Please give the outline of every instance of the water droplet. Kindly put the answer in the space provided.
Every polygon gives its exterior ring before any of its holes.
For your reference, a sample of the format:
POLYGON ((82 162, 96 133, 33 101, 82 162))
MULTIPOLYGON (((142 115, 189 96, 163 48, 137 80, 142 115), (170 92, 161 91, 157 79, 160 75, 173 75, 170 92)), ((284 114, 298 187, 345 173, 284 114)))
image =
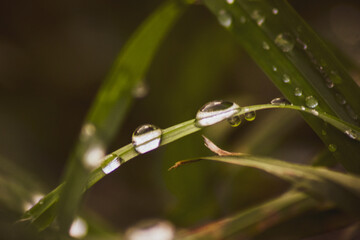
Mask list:
POLYGON ((287 99, 283 98, 276 98, 272 100, 271 101, 270 103, 274 105, 289 105, 290 103, 287 99))
POLYGON ((279 10, 277 8, 273 8, 272 11, 273 14, 276 15, 278 14, 279 10))
POLYGON ((226 0, 228 4, 231 4, 229 5, 233 4, 235 0, 226 0))
POLYGON ((294 95, 300 97, 298 96, 302 96, 302 90, 301 89, 297 87, 296 89, 295 87, 294 94, 294 95))
POLYGON ((326 86, 329 88, 333 88, 334 86, 334 84, 332 80, 327 78, 326 81, 326 86))
POLYGON ((263 16, 262 15, 258 10, 256 10, 252 12, 251 17, 254 21, 255 20, 258 26, 262 26, 262 25, 265 21, 265 17, 263 16))
POLYGON ((143 81, 142 81, 137 84, 137 86, 133 89, 133 93, 132 91, 134 97, 137 98, 144 98, 149 92, 149 88, 147 84, 143 81))
POLYGON ((316 98, 312 96, 309 96, 305 98, 305 102, 306 106, 310 108, 314 108, 318 106, 318 102, 316 98))
POLYGON ((71 237, 80 239, 85 237, 87 234, 88 230, 88 226, 87 222, 83 219, 79 217, 76 217, 72 223, 70 228, 69 230, 69 234, 71 237))
POLYGON ((301 40, 301 39, 298 38, 296 39, 298 43, 302 46, 303 50, 307 50, 308 47, 306 43, 301 40))
POLYGON ((161 129, 153 125, 149 124, 145 124, 140 126, 134 131, 134 132, 132 136, 132 143, 136 151, 142 154, 146 153, 159 147, 161 141, 161 137, 162 133, 161 129))
POLYGON ((125 233, 125 238, 123 239, 130 240, 170 240, 174 239, 175 233, 175 228, 170 222, 161 220, 149 220, 147 221, 143 221, 128 229, 125 233))
POLYGON ((300 109, 304 111, 307 109, 303 106, 301 106, 300 109))
POLYGON ((227 120, 232 127, 236 127, 240 125, 244 118, 244 115, 236 115, 238 116, 234 116, 227 119, 227 120))
POLYGON ((89 170, 92 170, 98 167, 99 167, 102 162, 105 155, 105 149, 103 145, 99 143, 96 143, 94 144, 88 148, 84 155, 83 159, 83 163, 85 167, 89 170))
POLYGON ((275 73, 277 71, 277 67, 275 66, 272 67, 272 68, 275 73))
POLYGON ((321 134, 324 136, 328 135, 327 134, 326 130, 322 129, 321 134))
POLYGON ((250 121, 251 121, 255 120, 256 116, 256 112, 254 111, 250 111, 252 112, 248 112, 244 114, 244 116, 245 120, 250 121))
POLYGON ((319 114, 317 110, 313 109, 312 111, 311 109, 311 113, 316 116, 320 115, 319 114))
POLYGON ((348 137, 350 137, 352 139, 356 139, 357 138, 357 134, 354 130, 350 129, 349 129, 344 132, 348 137))
POLYGON ((201 107, 201 109, 197 112, 196 117, 196 125, 199 127, 203 127, 215 124, 232 116, 238 112, 240 108, 240 106, 232 102, 224 101, 213 101, 208 103, 201 107))
POLYGON ((32 208, 32 207, 38 203, 41 205, 43 202, 42 200, 44 196, 44 194, 40 193, 36 193, 34 194, 30 197, 30 201, 26 201, 23 205, 24 212, 25 211, 27 211, 32 208))
POLYGON ((283 77, 283 82, 286 83, 290 83, 290 77, 286 74, 284 74, 283 77))
POLYGON ((330 144, 329 143, 328 148, 330 152, 335 152, 337 150, 337 146, 334 144, 330 144))
POLYGON ((289 33, 281 33, 280 35, 279 33, 275 39, 275 44, 284 52, 289 52, 293 49, 295 42, 293 36, 289 33))
POLYGON ((358 120, 358 116, 353 109, 348 103, 347 105, 346 103, 345 108, 349 116, 354 120, 358 120))
POLYGON ((218 20, 221 25, 227 28, 231 26, 232 22, 232 18, 231 15, 224 10, 220 10, 218 16, 218 20))
POLYGON ((265 42, 262 43, 263 49, 268 50, 270 49, 270 47, 267 42, 263 41, 265 42))
POLYGON ((343 95, 339 93, 335 93, 335 97, 337 102, 342 105, 346 104, 346 101, 343 95))
MULTIPOLYGON (((115 170, 122 164, 123 160, 121 158, 114 154, 112 154, 108 157, 111 158, 113 158, 109 163, 102 168, 102 171, 106 174, 108 174, 114 171, 115 170)), ((106 158, 105 161, 107 160, 106 158)))

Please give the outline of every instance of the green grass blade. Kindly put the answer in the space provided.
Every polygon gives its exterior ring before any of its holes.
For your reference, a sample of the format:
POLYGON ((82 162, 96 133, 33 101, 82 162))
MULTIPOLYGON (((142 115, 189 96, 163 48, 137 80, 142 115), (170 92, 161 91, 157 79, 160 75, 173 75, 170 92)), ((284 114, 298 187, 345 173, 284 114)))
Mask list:
MULTIPOLYGON (((107 165, 117 156, 121 157, 123 163, 128 161, 139 155, 134 149, 132 144, 129 144, 121 148, 106 156, 103 161, 102 166, 90 173, 84 188, 81 189, 81 193, 92 186, 106 175, 101 168, 107 165)), ((178 124, 163 130, 162 140, 160 145, 162 146, 182 138, 188 135, 201 130, 201 128, 196 127, 194 119, 188 121, 178 124)), ((58 201, 60 189, 64 186, 60 185, 60 186, 47 195, 40 204, 36 204, 33 208, 26 212, 22 218, 24 220, 29 220, 33 222, 43 214, 54 204, 58 201)), ((244 114, 245 112, 254 111, 265 109, 278 108, 286 108, 306 112, 313 115, 313 110, 305 108, 305 109, 298 106, 288 105, 279 105, 265 104, 263 105, 257 105, 240 108, 238 114, 244 114)), ((342 121, 329 115, 319 112, 316 117, 322 117, 326 121, 338 127, 342 132, 342 129, 351 129, 354 131, 358 131, 357 127, 342 121)), ((39 227, 44 228, 44 225, 39 227)))
MULTIPOLYGON (((286 98, 296 105, 306 105, 306 98, 312 96, 317 100, 318 105, 315 109, 338 117, 343 120, 359 126, 360 100, 359 102, 360 89, 347 73, 339 62, 328 50, 324 43, 314 32, 298 15, 285 0, 257 1, 238 0, 231 4, 221 0, 204 0, 205 4, 219 20, 221 24, 230 30, 238 41, 280 90, 286 98), (297 88, 301 89, 301 96, 294 95, 297 88), (287 81, 283 82, 285 77, 287 81)), ((360 173, 360 143, 353 141, 342 134, 329 128, 316 118, 306 115, 302 115, 305 119, 326 145, 332 144, 340 146, 333 156, 350 172, 360 173), (328 133, 322 136, 323 131, 328 133)))
POLYGON ((319 204, 316 200, 309 198, 306 194, 294 191, 289 191, 283 195, 270 201, 235 215, 207 225, 189 232, 179 234, 176 239, 182 239, 186 240, 195 239, 225 239, 235 235, 244 236, 247 238, 253 237, 279 223, 286 221, 291 218, 298 215, 300 213, 317 208, 319 204))
POLYGON ((142 79, 163 39, 184 10, 185 4, 178 1, 167 1, 154 12, 141 26, 127 43, 124 47, 114 64, 110 72, 99 91, 86 118, 83 131, 75 148, 71 155, 65 175, 65 182, 68 183, 63 186, 58 212, 58 220, 62 231, 66 233, 71 223, 79 203, 89 172, 83 165, 82 161, 87 151, 89 151, 95 146, 99 146, 105 148, 117 132, 117 130, 123 120, 132 100, 132 91, 142 79))
MULTIPOLYGON (((351 214, 360 215, 360 208, 359 204, 360 198, 360 177, 353 175, 345 174, 336 172, 322 168, 317 168, 309 166, 290 163, 269 158, 246 155, 239 155, 237 156, 217 156, 201 158, 205 160, 209 160, 227 163, 243 166, 255 168, 265 171, 293 184, 297 188, 318 199, 333 202, 338 206, 351 214)), ((179 161, 174 167, 181 165, 185 163, 193 162, 195 160, 179 161)))

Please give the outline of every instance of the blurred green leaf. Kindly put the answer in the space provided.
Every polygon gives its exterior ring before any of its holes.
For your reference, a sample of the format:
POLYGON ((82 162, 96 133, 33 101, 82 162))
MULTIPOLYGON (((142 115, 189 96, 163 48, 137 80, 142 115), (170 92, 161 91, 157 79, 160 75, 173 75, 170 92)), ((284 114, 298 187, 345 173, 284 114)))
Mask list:
MULTIPOLYGON (((221 24, 232 32, 238 41, 284 95, 288 100, 297 105, 305 105, 309 97, 315 98, 318 104, 315 109, 320 112, 326 112, 348 122, 358 126, 359 122, 360 103, 359 99, 360 89, 347 73, 339 62, 328 50, 325 44, 291 7, 285 0, 257 1, 247 1, 243 0, 235 1, 231 5, 227 1, 217 0, 204 0, 205 4, 219 20, 221 24), (295 94, 295 90, 301 90, 301 94, 295 94)), ((352 140, 328 127, 320 120, 308 115, 302 115, 327 146, 331 144, 338 146, 338 150, 333 153, 335 157, 349 172, 360 173, 360 143, 352 140), (323 135, 324 130, 327 134, 323 135)))
MULTIPOLYGON (((252 156, 250 155, 240 155, 236 156, 217 156, 201 158, 201 159, 221 162, 250 167, 259 169, 274 175, 284 180, 292 183, 294 187, 305 192, 311 196, 320 200, 333 202, 343 209, 347 211, 351 214, 360 215, 360 208, 359 204, 360 198, 360 177, 353 175, 340 173, 322 168, 317 168, 309 166, 290 163, 269 158, 252 156)), ((193 162, 195 160, 184 160, 186 161, 181 161, 173 166, 176 167, 185 163, 193 162)))

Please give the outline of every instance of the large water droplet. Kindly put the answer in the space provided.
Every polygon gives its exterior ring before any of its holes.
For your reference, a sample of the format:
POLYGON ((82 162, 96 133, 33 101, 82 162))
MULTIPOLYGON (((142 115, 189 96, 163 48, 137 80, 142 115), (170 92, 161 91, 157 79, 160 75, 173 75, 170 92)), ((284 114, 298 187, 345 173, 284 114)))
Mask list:
POLYGON ((218 20, 221 25, 227 28, 231 26, 232 22, 232 18, 230 14, 224 10, 220 10, 218 16, 218 20))
POLYGON ((257 10, 256 10, 252 12, 251 17, 254 21, 255 20, 258 26, 262 26, 262 25, 265 21, 266 18, 257 10))
MULTIPOLYGON (((106 174, 108 174, 112 172, 118 168, 122 163, 123 161, 121 158, 114 154, 112 154, 108 157, 111 158, 113 158, 109 163, 102 168, 102 171, 106 174)), ((107 159, 109 158, 105 159, 105 162, 107 159)))
POLYGON ((330 144, 329 143, 328 148, 330 152, 335 152, 337 150, 337 146, 334 144, 330 144))
POLYGON ((302 89, 301 89, 297 87, 296 89, 295 87, 294 94, 294 95, 300 97, 298 96, 302 96, 302 89))
POLYGON ((255 120, 256 116, 256 112, 254 111, 250 112, 248 112, 244 114, 244 116, 245 120, 250 121, 251 121, 255 120))
POLYGON ((150 151, 155 149, 160 146, 162 132, 161 129, 153 125, 149 124, 144 124, 146 125, 142 125, 135 130, 132 136, 132 142, 134 147, 136 151, 142 154, 150 151))
POLYGON ((286 83, 290 83, 290 77, 286 74, 284 74, 283 77, 283 82, 286 83))
POLYGON ((236 115, 238 116, 234 116, 227 119, 227 120, 232 127, 236 127, 240 125, 244 118, 244 115, 236 115))
POLYGON ((197 112, 196 117, 196 125, 199 127, 203 127, 215 124, 232 116, 238 112, 240 108, 240 106, 235 103, 226 101, 220 101, 213 101, 206 104, 197 112))
POLYGON ((282 34, 278 34, 275 39, 275 44, 284 52, 289 52, 293 49, 295 42, 293 36, 289 33, 280 33, 282 34))
POLYGON ((264 41, 262 44, 263 48, 263 49, 268 50, 270 49, 270 47, 268 43, 264 41))
POLYGON ((350 129, 349 129, 344 132, 348 137, 350 137, 352 139, 356 139, 357 138, 357 134, 354 130, 350 129))
POLYGON ((314 108, 318 106, 318 102, 316 98, 312 96, 309 96, 305 98, 305 102, 306 106, 310 108, 314 108))
POLYGON ((272 100, 271 101, 270 103, 274 105, 289 105, 290 103, 287 99, 283 98, 276 98, 272 100))

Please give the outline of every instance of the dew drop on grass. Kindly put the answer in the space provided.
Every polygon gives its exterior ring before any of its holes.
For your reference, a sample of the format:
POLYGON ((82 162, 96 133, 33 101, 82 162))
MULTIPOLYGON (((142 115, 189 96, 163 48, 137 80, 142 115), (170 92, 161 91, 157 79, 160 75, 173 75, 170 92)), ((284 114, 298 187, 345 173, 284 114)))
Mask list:
POLYGON ((287 74, 283 74, 283 82, 286 83, 290 83, 290 78, 287 74))
POLYGON ((272 68, 275 73, 277 71, 277 67, 275 66, 272 67, 272 68))
POLYGON ((256 21, 256 22, 258 26, 262 26, 265 21, 266 18, 257 10, 254 10, 251 14, 251 18, 256 21))
POLYGON ((335 152, 337 150, 337 146, 334 144, 330 144, 329 143, 328 148, 330 152, 335 152))
POLYGON ((254 111, 250 111, 252 112, 248 112, 244 114, 244 116, 245 120, 250 121, 251 121, 255 120, 256 116, 256 112, 254 111))
POLYGON ((273 8, 272 11, 273 14, 276 15, 280 12, 279 11, 277 8, 273 8))
POLYGON ((153 125, 149 124, 145 124, 140 126, 134 131, 134 132, 132 136, 132 143, 135 149, 138 153, 143 154, 159 147, 161 141, 161 137, 162 133, 161 129, 153 125))
POLYGON ((313 109, 312 108, 311 112, 313 115, 318 116, 319 114, 317 110, 313 109))
POLYGON ((244 118, 244 115, 236 115, 238 116, 234 116, 227 119, 228 123, 233 127, 235 127, 239 126, 242 122, 244 118))
MULTIPOLYGON (((108 157, 113 159, 106 165, 102 168, 102 171, 106 174, 108 174, 112 172, 118 168, 121 164, 123 161, 122 159, 115 154, 112 154, 108 157)), ((108 158, 105 159, 105 160, 106 161, 108 158)))
POLYGON ((224 10, 220 10, 218 14, 218 20, 221 25, 227 28, 231 26, 232 22, 232 18, 230 14, 224 10))
POLYGON ((350 137, 352 139, 356 139, 357 137, 357 133, 351 129, 349 129, 344 132, 348 137, 350 137))
POLYGON ((335 93, 335 98, 338 103, 342 105, 346 104, 346 101, 343 95, 339 93, 335 93))
POLYGON ((143 81, 142 81, 133 89, 132 93, 135 98, 143 98, 147 96, 149 92, 149 88, 147 84, 143 81))
POLYGON ((203 127, 215 124, 228 118, 233 116, 235 114, 240 110, 240 106, 235 103, 227 101, 220 100, 216 100, 208 103, 201 107, 199 111, 197 112, 196 117, 196 126, 199 127, 203 127))
POLYGON ((300 109, 304 111, 307 109, 303 106, 301 106, 300 109))
POLYGON ((289 105, 290 103, 287 99, 283 98, 276 98, 270 101, 272 102, 269 102, 273 105, 289 105))
POLYGON ((301 89, 297 87, 296 89, 295 87, 294 94, 294 95, 299 97, 302 96, 302 90, 301 89))
POLYGON ((309 96, 305 98, 305 102, 306 106, 310 108, 314 108, 318 106, 318 102, 316 98, 312 96, 309 96))
POLYGON ((92 124, 91 123, 87 123, 83 125, 81 132, 81 138, 84 140, 94 135, 95 131, 96 131, 96 127, 92 124))
POLYGON ((129 240, 170 240, 174 239, 175 235, 175 228, 170 222, 161 220, 146 220, 148 221, 143 221, 130 228, 126 230, 124 239, 129 240))
POLYGON ((284 52, 289 52, 294 48, 295 42, 293 36, 289 33, 281 33, 276 36, 275 40, 274 40, 276 45, 284 52))
POLYGON ((227 3, 231 5, 232 4, 233 4, 235 0, 226 0, 227 3))
POLYGON ((270 47, 268 43, 264 41, 262 44, 263 48, 263 49, 268 50, 270 49, 270 47))

